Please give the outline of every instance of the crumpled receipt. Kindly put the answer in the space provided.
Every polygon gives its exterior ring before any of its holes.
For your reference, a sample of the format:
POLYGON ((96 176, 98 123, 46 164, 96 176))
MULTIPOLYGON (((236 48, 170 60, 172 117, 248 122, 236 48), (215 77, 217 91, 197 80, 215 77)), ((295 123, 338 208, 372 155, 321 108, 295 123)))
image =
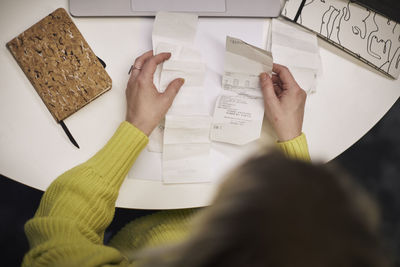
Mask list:
POLYGON ((239 145, 243 145, 260 138, 264 113, 264 104, 259 79, 259 73, 266 72, 272 74, 273 59, 271 53, 246 43, 242 40, 227 36, 226 43, 224 74, 222 80, 222 91, 216 102, 211 129, 210 136, 211 140, 239 145))
POLYGON ((162 175, 164 183, 189 183, 210 182, 210 154, 211 142, 209 138, 209 133, 211 122, 211 117, 207 115, 203 116, 199 115, 183 116, 167 115, 166 118, 164 138, 164 149, 162 157, 162 175))
POLYGON ((154 75, 154 83, 161 93, 165 91, 170 82, 177 78, 182 78, 186 81, 179 91, 163 122, 151 133, 148 147, 149 151, 162 153, 162 179, 164 183, 193 183, 210 181, 210 169, 209 158, 211 142, 209 136, 211 121, 205 101, 204 85, 206 70, 206 66, 202 59, 201 55, 194 46, 194 40, 196 35, 198 18, 196 14, 159 12, 155 19, 152 36, 154 53, 171 52, 171 58, 158 66, 154 75))
POLYGON ((154 75, 154 82, 159 92, 164 92, 168 84, 169 79, 171 81, 184 73, 185 78, 191 77, 191 72, 193 69, 192 63, 196 62, 197 63, 196 67, 201 64, 201 55, 193 46, 196 34, 198 19, 197 15, 188 13, 180 13, 158 12, 155 18, 152 35, 152 42, 154 54, 158 54, 163 52, 167 52, 171 53, 171 58, 163 64, 158 65, 157 69, 154 75), (164 83, 160 85, 162 77, 164 83))
POLYGON ((287 66, 301 88, 309 94, 316 92, 318 76, 319 78, 322 74, 322 66, 316 34, 308 31, 291 22, 278 19, 272 19, 269 42, 268 45, 274 56, 274 62, 287 66))
MULTIPOLYGON (((195 49, 194 44, 197 28, 198 19, 197 15, 186 13, 180 13, 158 12, 155 18, 152 35, 152 42, 154 54, 158 54, 164 52, 171 52, 171 58, 162 64, 158 65, 154 77, 154 83, 159 92, 164 92, 170 82, 177 78, 185 78, 185 83, 176 97, 169 111, 170 114, 207 114, 206 109, 204 90, 202 86, 205 78, 205 65, 202 60, 201 54, 195 49)), ((163 120, 150 135, 147 149, 151 152, 163 153, 163 141, 165 125, 165 120, 163 120)))

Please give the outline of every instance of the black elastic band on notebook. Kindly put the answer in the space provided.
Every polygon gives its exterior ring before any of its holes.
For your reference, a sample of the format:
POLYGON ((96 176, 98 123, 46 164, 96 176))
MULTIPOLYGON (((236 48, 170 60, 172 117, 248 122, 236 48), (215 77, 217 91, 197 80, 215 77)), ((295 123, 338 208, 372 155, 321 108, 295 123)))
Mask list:
POLYGON ((62 120, 58 122, 60 123, 60 124, 67 135, 69 139, 73 144, 74 145, 79 149, 80 148, 78 144, 74 138, 65 124, 62 120))
POLYGON ((101 58, 97 57, 97 58, 103 67, 104 68, 106 68, 106 64, 101 58))
POLYGON ((306 0, 302 0, 302 1, 298 10, 293 20, 294 22, 298 22, 297 21, 302 12, 302 8, 303 9, 306 2, 306 0))

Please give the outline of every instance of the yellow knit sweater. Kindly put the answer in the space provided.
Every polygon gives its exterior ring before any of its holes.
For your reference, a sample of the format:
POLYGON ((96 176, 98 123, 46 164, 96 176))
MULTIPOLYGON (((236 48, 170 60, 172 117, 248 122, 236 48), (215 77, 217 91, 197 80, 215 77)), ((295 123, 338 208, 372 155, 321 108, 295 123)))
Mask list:
MULTIPOLYGON (((128 122, 123 122, 114 135, 102 150, 86 162, 68 171, 56 179, 49 187, 44 194, 39 207, 34 217, 26 223, 25 230, 31 249, 24 257, 22 266, 124 266, 131 264, 127 258, 127 253, 144 248, 182 240, 188 233, 190 220, 195 212, 191 209, 181 210, 162 211, 133 221, 125 226, 113 239, 108 246, 103 245, 104 232, 113 219, 115 204, 121 184, 141 151, 147 144, 148 137, 128 122)), ((287 156, 304 160, 309 160, 307 144, 304 134, 287 142, 277 144, 287 156)))

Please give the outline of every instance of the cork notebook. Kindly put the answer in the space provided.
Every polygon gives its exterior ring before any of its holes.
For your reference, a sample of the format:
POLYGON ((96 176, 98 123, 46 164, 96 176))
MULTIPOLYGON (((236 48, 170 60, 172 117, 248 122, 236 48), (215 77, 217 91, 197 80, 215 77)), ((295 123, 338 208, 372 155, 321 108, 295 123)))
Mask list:
POLYGON ((59 8, 12 40, 6 44, 7 46, 45 104, 55 119, 59 122, 63 120, 102 94, 111 89, 112 81, 99 61, 65 10, 66 9, 59 8))

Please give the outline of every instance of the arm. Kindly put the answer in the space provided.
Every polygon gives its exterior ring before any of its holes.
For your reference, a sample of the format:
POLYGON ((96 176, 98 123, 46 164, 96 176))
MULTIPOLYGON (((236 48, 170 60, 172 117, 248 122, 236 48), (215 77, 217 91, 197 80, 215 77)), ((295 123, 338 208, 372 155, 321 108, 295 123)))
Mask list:
POLYGON ((71 266, 92 266, 110 262, 126 264, 125 260, 117 250, 103 245, 103 236, 105 230, 111 222, 114 214, 115 203, 121 184, 134 161, 147 143, 148 138, 139 130, 127 122, 123 122, 105 147, 88 161, 68 171, 56 179, 49 187, 44 194, 39 207, 34 217, 26 223, 25 230, 31 249, 25 257, 22 266, 55 266, 67 263, 71 266))
POLYGON ((311 161, 308 149, 308 146, 305 134, 302 132, 299 136, 288 141, 283 142, 279 142, 278 140, 277 144, 278 148, 283 152, 286 157, 294 159, 302 160, 307 162, 311 161))
POLYGON ((114 214, 115 204, 120 187, 129 170, 139 154, 149 141, 147 136, 166 112, 171 104, 183 81, 176 80, 172 82, 164 94, 159 94, 156 90, 152 81, 152 75, 157 65, 169 58, 170 54, 160 54, 154 57, 150 51, 137 59, 135 64, 143 66, 143 70, 133 70, 126 90, 127 98, 127 121, 122 123, 114 135, 102 150, 86 162, 68 171, 56 179, 49 187, 43 196, 39 207, 34 217, 26 223, 25 230, 31 249, 25 256, 22 266, 89 266, 116 265, 124 266, 129 263, 118 250, 103 245, 103 238, 105 230, 111 222, 114 214), (146 110, 148 106, 152 107, 151 111, 146 110))
POLYGON ((273 64, 273 74, 271 78, 267 73, 260 74, 260 82, 264 99, 265 110, 266 116, 276 133, 278 138, 277 145, 286 156, 294 159, 298 159, 306 161, 310 161, 310 159, 306 137, 302 131, 305 104, 306 100, 306 93, 299 86, 288 69, 284 66, 277 64, 273 64))

